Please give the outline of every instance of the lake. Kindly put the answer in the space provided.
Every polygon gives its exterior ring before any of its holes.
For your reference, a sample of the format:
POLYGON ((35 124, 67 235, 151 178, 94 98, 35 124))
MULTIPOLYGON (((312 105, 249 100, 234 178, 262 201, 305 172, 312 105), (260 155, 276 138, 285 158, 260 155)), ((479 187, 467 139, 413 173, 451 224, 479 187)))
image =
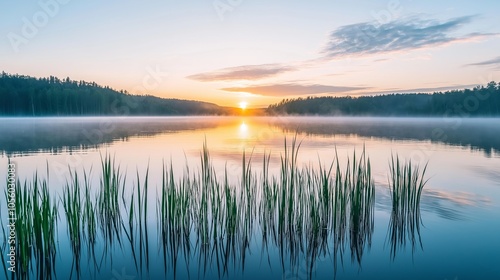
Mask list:
MULTIPOLYGON (((426 118, 256 117, 236 117, 10 118, 0 118, 0 178, 7 178, 9 159, 14 165, 19 182, 32 181, 35 175, 47 181, 48 191, 59 208, 55 253, 52 273, 60 279, 76 278, 89 279, 219 279, 405 279, 500 279, 500 218, 500 119, 426 118), (321 204, 321 193, 313 191, 306 204, 300 227, 288 223, 287 228, 266 228, 282 221, 279 210, 269 212, 268 221, 262 202, 264 189, 258 188, 251 203, 238 195, 245 192, 243 181, 248 180, 250 186, 259 186, 265 173, 279 181, 284 155, 290 153, 294 137, 299 145, 295 165, 304 170, 328 170, 332 162, 335 171, 336 162, 343 169, 363 154, 369 159, 374 186, 373 205, 368 202, 364 213, 369 221, 361 221, 362 230, 353 221, 353 209, 344 227, 327 226, 315 228, 315 219, 334 215, 315 210, 316 200, 321 204), (85 172, 93 193, 97 193, 101 182, 102 164, 108 157, 122 173, 123 191, 120 198, 121 223, 113 234, 99 228, 93 252, 82 244, 80 261, 75 260, 74 240, 68 237, 68 223, 64 212, 62 199, 66 185, 76 173, 82 181, 85 172), (162 236, 158 211, 165 172, 170 176, 170 166, 173 180, 179 182, 189 174, 203 187, 205 178, 218 178, 221 190, 227 184, 232 191, 224 191, 226 206, 220 208, 227 217, 237 217, 233 225, 230 218, 222 218, 220 226, 207 227, 209 232, 200 233, 203 214, 203 194, 192 193, 200 207, 188 214, 191 219, 168 223, 179 227, 162 236), (422 192, 416 222, 402 228, 395 228, 390 188, 390 162, 393 157, 412 162, 412 166, 427 167, 424 177, 428 180, 422 192), (128 201, 138 196, 135 188, 147 179, 148 185, 143 191, 143 219, 129 228, 128 201), (202 158, 204 142, 209 154, 211 175, 205 175, 202 158), (235 216, 230 216, 228 204, 235 208, 235 216), (251 166, 248 173, 243 172, 244 163, 251 166), (200 241, 203 234, 210 237, 210 241, 200 241), (131 241, 130 232, 140 237, 131 241), (262 162, 268 159, 268 167, 262 162)), ((1 217, 7 232, 7 208, 2 196, 1 217)), ((215 218, 218 213, 211 208, 206 217, 215 218)), ((300 193, 301 184, 295 184, 294 194, 300 193)), ((7 254, 4 235, 0 244, 7 254)), ((36 277, 38 271, 34 269, 27 274, 36 277)), ((2 179, 2 190, 7 188, 2 179)))

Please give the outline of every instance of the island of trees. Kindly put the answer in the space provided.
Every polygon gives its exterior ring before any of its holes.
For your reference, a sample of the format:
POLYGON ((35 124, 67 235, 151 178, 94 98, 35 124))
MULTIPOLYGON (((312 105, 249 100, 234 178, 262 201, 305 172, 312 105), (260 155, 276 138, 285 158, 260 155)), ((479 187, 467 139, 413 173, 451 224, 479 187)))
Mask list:
MULTIPOLYGON (((77 81, 67 78, 62 80, 53 76, 46 78, 36 78, 17 74, 13 75, 2 72, 0 79, 0 115, 5 116, 91 116, 114 115, 148 116, 179 115, 226 115, 241 114, 241 110, 236 108, 222 107, 215 104, 205 102, 175 99, 168 99, 147 95, 134 95, 122 90, 118 91, 106 86, 101 86, 93 82, 77 81)), ((464 117, 473 116, 500 116, 500 83, 491 82, 484 86, 480 86, 470 89, 436 92, 432 94, 420 93, 397 93, 374 96, 346 97, 335 97, 329 96, 286 99, 263 110, 247 110, 247 114, 288 115, 383 116, 456 116, 464 117)))

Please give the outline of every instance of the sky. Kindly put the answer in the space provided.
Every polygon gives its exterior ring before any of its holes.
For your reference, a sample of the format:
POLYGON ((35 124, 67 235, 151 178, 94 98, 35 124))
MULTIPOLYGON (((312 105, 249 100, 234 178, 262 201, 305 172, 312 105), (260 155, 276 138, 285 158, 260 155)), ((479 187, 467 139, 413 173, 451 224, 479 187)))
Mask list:
POLYGON ((206 101, 225 106, 236 106, 244 101, 251 107, 264 107, 287 98, 330 95, 337 96, 354 96, 398 92, 435 92, 483 85, 492 80, 500 81, 500 1, 469 1, 363 0, 357 1, 331 0, 327 1, 281 0, 169 0, 155 1, 42 0, 38 1, 0 1, 0 71, 38 77, 54 76, 88 81, 137 94, 149 94, 161 97, 206 101))

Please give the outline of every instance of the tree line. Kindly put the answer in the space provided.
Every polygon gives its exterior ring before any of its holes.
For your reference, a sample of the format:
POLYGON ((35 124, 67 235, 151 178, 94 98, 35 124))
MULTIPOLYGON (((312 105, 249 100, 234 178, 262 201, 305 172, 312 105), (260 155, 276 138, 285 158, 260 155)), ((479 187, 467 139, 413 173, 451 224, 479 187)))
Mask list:
POLYGON ((28 76, 15 74, 13 75, 2 72, 0 79, 0 115, 7 116, 61 116, 106 115, 212 115, 227 114, 226 109, 211 103, 174 99, 166 99, 148 95, 132 95, 125 91, 118 91, 106 86, 100 86, 94 82, 78 81, 67 78, 62 80, 56 77, 36 78, 28 76))
POLYGON ((270 105, 267 109, 267 114, 308 115, 325 115, 372 116, 445 116, 450 117, 457 116, 461 117, 476 116, 500 116, 500 83, 491 82, 484 86, 478 86, 471 89, 456 90, 452 90, 444 92, 436 92, 431 94, 421 93, 398 93, 373 96, 347 97, 335 97, 329 96, 285 99, 278 103, 270 105))
MULTIPOLYGON (((122 90, 118 91, 106 86, 99 85, 94 82, 76 81, 69 78, 62 79, 52 76, 44 78, 36 78, 28 76, 2 72, 0 78, 0 115, 7 116, 53 116, 130 115, 217 115, 240 114, 233 108, 221 107, 215 104, 205 102, 175 99, 168 99, 147 95, 134 95, 122 90)), ((336 115, 361 116, 500 116, 500 83, 491 82, 484 86, 478 86, 471 89, 455 90, 430 94, 422 93, 398 93, 373 96, 347 97, 337 97, 329 96, 285 99, 276 104, 272 104, 265 110, 265 114, 274 115, 336 115)))

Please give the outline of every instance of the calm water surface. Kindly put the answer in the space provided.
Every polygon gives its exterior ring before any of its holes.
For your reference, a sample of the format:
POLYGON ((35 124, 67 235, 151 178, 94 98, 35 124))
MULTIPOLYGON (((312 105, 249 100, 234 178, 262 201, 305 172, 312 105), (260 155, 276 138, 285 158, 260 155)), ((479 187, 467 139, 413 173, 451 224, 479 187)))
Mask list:
MULTIPOLYGON (((69 175, 68 169, 89 170, 98 175, 102 155, 111 154, 127 174, 144 173, 149 165, 151 195, 155 198, 161 180, 163 163, 172 161, 175 173, 180 175, 187 164, 193 170, 200 169, 200 154, 205 140, 217 173, 222 175, 226 167, 232 183, 241 179, 242 151, 252 155, 252 167, 255 172, 260 172, 264 153, 271 153, 271 172, 278 173, 280 156, 283 152, 285 136, 289 142, 296 133, 301 143, 298 160, 300 165, 329 165, 337 153, 342 165, 355 150, 358 155, 364 150, 371 160, 376 189, 374 232, 371 237, 371 246, 365 245, 361 261, 352 259, 348 247, 341 260, 330 252, 321 253, 310 269, 306 254, 297 264, 281 260, 278 250, 271 245, 264 249, 261 236, 255 234, 250 241, 250 246, 233 259, 223 278, 228 279, 332 279, 336 275, 337 279, 500 279, 500 150, 500 119, 454 119, 279 117, 170 117, 166 118, 84 118, 0 119, 0 178, 5 178, 8 159, 16 164, 18 179, 30 179, 37 170, 42 176, 48 174, 51 191, 59 195, 69 175), (422 246, 402 246, 392 258, 388 230, 391 211, 391 202, 388 190, 389 162, 392 154, 422 165, 428 162, 427 176, 429 180, 422 197, 421 206, 423 227, 420 233, 422 246), (334 262, 340 264, 334 272, 334 262)), ((149 272, 137 272, 127 249, 117 249, 113 261, 106 263, 97 273, 83 260, 83 274, 100 279, 172 278, 173 273, 170 269, 165 276, 163 261, 158 249, 158 238, 154 227, 155 207, 151 204, 151 263, 149 272)), ((176 275, 178 279, 219 278, 216 261, 200 261, 200 255, 194 252, 190 258, 179 260, 176 275)), ((71 253, 64 244, 68 243, 65 226, 59 226, 60 253, 56 261, 59 279, 67 279, 71 272, 71 253)))

